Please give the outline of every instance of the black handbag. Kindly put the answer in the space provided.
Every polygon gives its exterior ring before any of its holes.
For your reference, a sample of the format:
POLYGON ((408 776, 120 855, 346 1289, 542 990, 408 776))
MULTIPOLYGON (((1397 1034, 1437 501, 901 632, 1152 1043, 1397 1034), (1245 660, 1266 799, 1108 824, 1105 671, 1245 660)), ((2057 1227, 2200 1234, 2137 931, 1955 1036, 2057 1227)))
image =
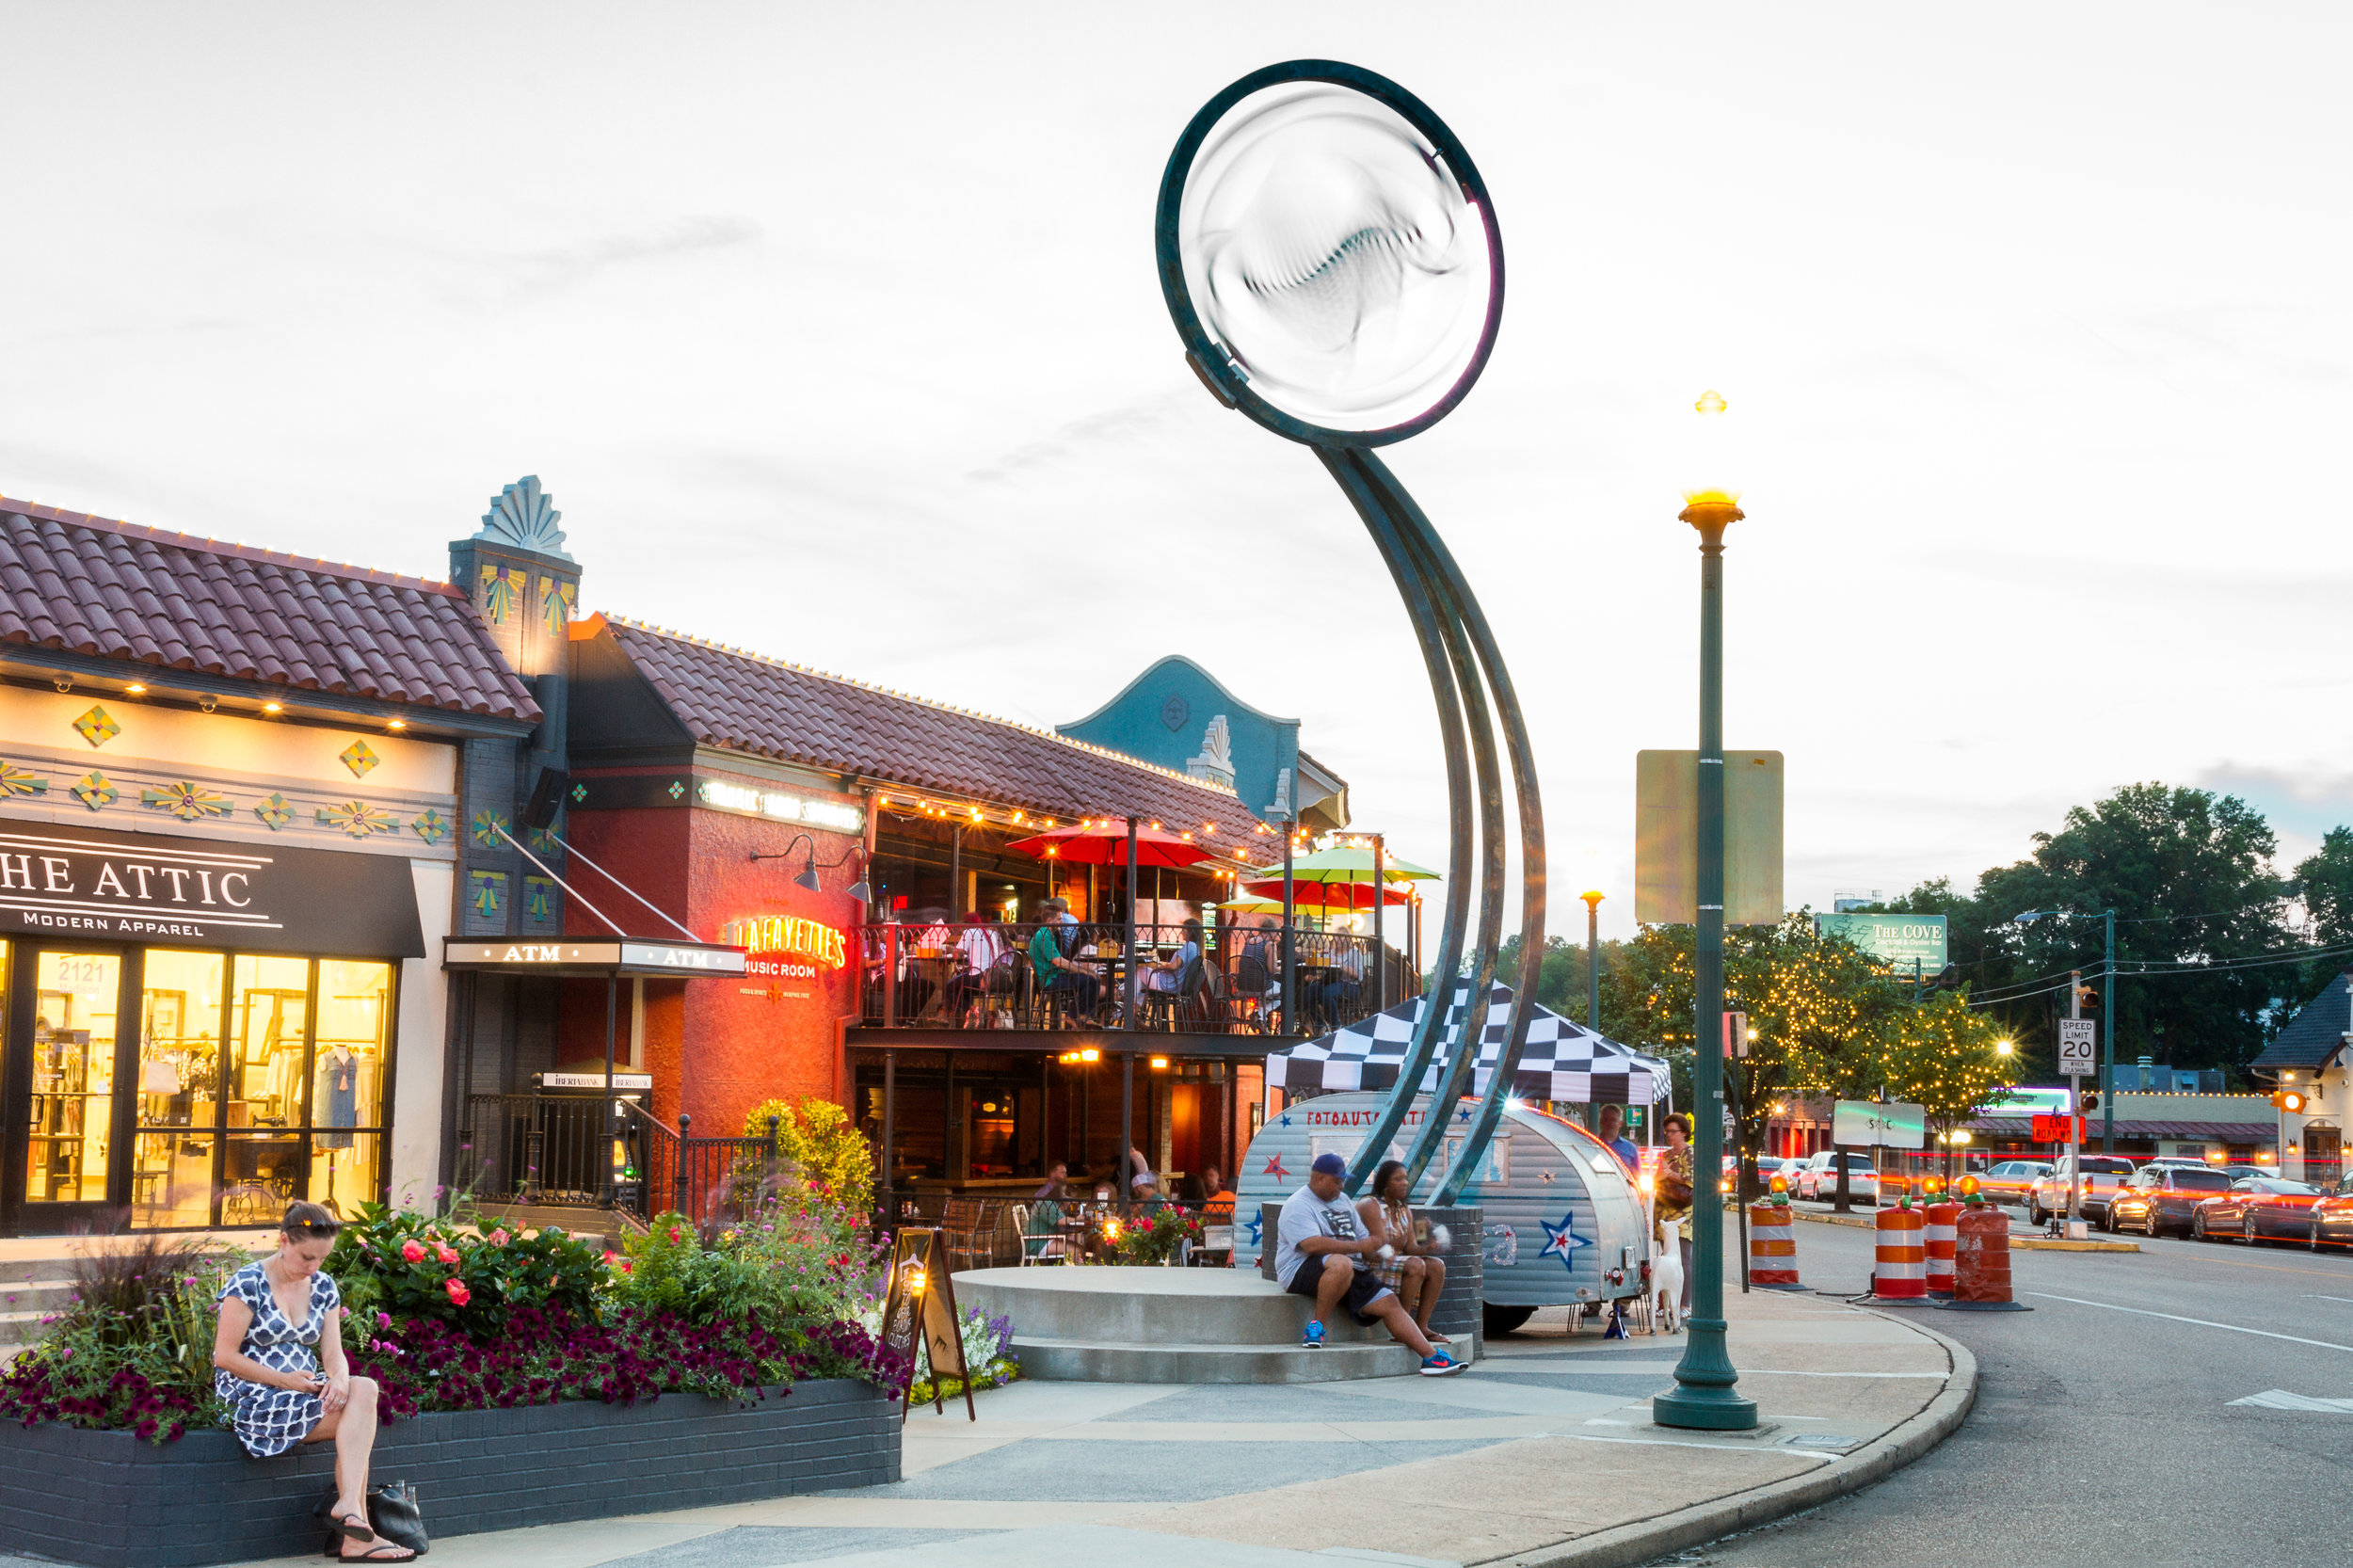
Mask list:
POLYGON ((392 1481, 372 1489, 366 1496, 371 1526, 381 1540, 408 1548, 421 1558, 428 1553, 430 1541, 424 1524, 414 1487, 406 1481, 392 1481))

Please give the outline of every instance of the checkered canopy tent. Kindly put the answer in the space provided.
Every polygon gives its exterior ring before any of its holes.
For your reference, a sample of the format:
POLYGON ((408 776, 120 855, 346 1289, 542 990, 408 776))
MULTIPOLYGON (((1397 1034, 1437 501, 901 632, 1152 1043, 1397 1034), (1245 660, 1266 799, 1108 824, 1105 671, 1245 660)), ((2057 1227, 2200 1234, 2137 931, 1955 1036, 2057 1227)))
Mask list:
MULTIPOLYGON (((1514 1093, 1529 1100, 1578 1103, 1651 1104, 1665 1095, 1671 1080, 1666 1063, 1634 1052, 1538 1004, 1533 1010, 1525 1047, 1513 1080, 1514 1093)), ((1394 1084, 1426 998, 1417 998, 1267 1059, 1267 1086, 1290 1090, 1339 1091, 1384 1089, 1394 1084)), ((1492 989, 1471 1094, 1483 1094, 1506 1035, 1513 990, 1498 983, 1492 989)), ((1458 1026, 1470 986, 1467 980, 1456 983, 1449 999, 1447 1027, 1450 1034, 1458 1026)), ((1448 1047, 1442 1042, 1438 1061, 1424 1074, 1423 1092, 1434 1092, 1448 1047)))

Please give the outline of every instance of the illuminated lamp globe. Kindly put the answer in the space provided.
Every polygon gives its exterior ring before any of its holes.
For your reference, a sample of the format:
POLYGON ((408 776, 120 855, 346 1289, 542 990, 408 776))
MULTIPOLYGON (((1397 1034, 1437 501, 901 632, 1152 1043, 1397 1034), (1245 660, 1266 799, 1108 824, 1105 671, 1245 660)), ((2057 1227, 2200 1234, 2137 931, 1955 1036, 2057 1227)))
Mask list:
POLYGON ((1465 396, 1485 364, 1499 323, 1503 284, 1500 237, 1484 187, 1465 148, 1433 112, 1400 86, 1368 70, 1331 61, 1298 60, 1266 68, 1238 80, 1205 105, 1178 140, 1162 183, 1156 225, 1163 293, 1193 368, 1217 397, 1281 435, 1311 444, 1370 447, 1403 439, 1437 422, 1465 396))

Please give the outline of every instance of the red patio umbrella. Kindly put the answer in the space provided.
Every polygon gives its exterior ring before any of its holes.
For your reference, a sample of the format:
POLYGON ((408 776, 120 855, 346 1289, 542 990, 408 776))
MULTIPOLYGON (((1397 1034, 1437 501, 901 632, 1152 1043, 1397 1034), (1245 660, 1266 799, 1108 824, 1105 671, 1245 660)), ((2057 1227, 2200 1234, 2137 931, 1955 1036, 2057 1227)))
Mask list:
MULTIPOLYGON (((1294 906, 1361 911, 1372 908, 1374 888, 1371 883, 1315 882, 1296 880, 1291 883, 1294 906)), ((1283 896, 1285 882, 1280 876, 1241 883, 1242 890, 1257 896, 1279 902, 1283 896)), ((1381 886, 1381 903, 1387 907, 1406 906, 1414 900, 1409 885, 1392 883, 1381 886)))
MULTIPOLYGON (((1128 828, 1124 819, 1104 819, 1074 826, 1061 827, 1010 843, 1007 848, 1041 858, 1054 858, 1067 863, 1126 866, 1128 862, 1128 828)), ((1184 868, 1212 857, 1215 852, 1178 834, 1139 824, 1136 832, 1136 866, 1144 867, 1184 868)))

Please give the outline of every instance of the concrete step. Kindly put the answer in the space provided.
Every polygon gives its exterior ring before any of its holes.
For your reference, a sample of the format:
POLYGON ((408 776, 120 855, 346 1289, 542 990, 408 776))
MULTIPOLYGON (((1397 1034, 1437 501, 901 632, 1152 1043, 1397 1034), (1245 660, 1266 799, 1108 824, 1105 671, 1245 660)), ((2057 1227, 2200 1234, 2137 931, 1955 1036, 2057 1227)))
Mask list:
POLYGON ((1290 1384, 1399 1376, 1415 1372, 1420 1359, 1403 1346, 1388 1340, 1336 1342, 1312 1352, 1298 1345, 1200 1344, 1167 1341, 1142 1345, 1030 1337, 1016 1333, 1011 1347, 1025 1378, 1051 1381, 1190 1384, 1290 1384))

